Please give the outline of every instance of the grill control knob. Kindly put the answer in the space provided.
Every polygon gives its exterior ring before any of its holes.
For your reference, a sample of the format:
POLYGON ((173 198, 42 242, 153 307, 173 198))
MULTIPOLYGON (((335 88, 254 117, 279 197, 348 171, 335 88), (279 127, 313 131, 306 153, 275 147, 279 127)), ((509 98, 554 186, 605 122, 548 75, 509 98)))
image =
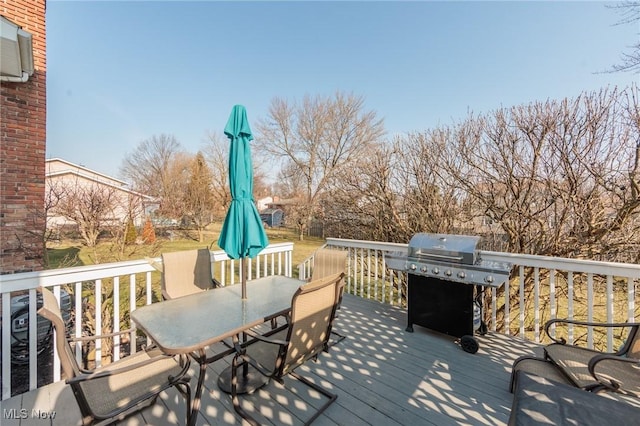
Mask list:
POLYGON ((490 284, 494 282, 494 277, 491 275, 487 275, 484 280, 485 282, 490 284))
POLYGON ((464 279, 466 277, 466 273, 463 271, 459 271, 457 275, 460 279, 464 279))
POLYGON ((451 276, 452 275, 452 271, 451 270, 447 270, 443 273, 447 276, 451 276))
POLYGON ((426 273, 428 269, 426 266, 422 266, 420 270, 422 271, 420 272, 426 273))
POLYGON ((432 270, 433 274, 438 275, 440 271, 439 272, 439 268, 435 267, 432 270))
POLYGON ((418 267, 414 264, 410 264, 410 269, 412 270, 416 270, 417 268, 418 267))

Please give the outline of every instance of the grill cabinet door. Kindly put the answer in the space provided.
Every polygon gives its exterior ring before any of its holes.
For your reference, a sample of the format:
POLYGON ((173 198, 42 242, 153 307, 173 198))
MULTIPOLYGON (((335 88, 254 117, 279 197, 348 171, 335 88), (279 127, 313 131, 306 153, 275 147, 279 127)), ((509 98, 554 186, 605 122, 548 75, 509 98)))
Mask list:
POLYGON ((460 337, 473 334, 473 301, 474 285, 449 281, 412 274, 408 274, 408 320, 407 331, 411 331, 414 324, 455 337, 460 337))

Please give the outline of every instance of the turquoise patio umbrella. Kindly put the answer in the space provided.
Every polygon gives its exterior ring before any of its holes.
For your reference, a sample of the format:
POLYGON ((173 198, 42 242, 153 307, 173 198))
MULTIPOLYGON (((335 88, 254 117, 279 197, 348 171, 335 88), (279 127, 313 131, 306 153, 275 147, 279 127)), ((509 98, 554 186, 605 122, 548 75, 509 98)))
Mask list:
POLYGON ((245 265, 247 257, 253 258, 264 248, 269 244, 262 222, 253 199, 253 169, 249 142, 254 139, 248 121, 245 107, 241 105, 234 105, 223 133, 230 139, 229 162, 229 183, 232 199, 217 243, 227 254, 231 259, 241 259, 242 300, 246 299, 246 281, 247 273, 245 265))

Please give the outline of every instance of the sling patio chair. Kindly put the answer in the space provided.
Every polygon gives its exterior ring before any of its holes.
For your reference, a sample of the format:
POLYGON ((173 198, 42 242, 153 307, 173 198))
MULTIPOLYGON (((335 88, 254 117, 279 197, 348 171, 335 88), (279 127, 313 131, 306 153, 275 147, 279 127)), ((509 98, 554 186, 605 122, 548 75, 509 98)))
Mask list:
POLYGON ((210 253, 207 248, 199 249, 165 253, 161 254, 162 260, 162 277, 161 284, 163 299, 168 300, 221 286, 212 276, 211 261, 210 253))
POLYGON ((556 367, 573 386, 594 392, 605 391, 611 391, 640 397, 640 323, 602 323, 560 319, 553 319, 546 322, 545 327, 545 332, 554 342, 544 347, 544 357, 556 367), (567 343, 564 337, 556 338, 552 337, 551 328, 557 328, 561 325, 565 326, 584 327, 614 328, 620 330, 629 330, 624 344, 615 352, 611 353, 598 351, 567 343))
POLYGON ((318 408, 310 419, 305 422, 306 426, 312 422, 337 399, 336 395, 295 372, 295 369, 311 359, 317 360, 318 354, 325 350, 330 334, 332 322, 337 306, 337 292, 336 288, 343 279, 343 272, 304 284, 297 290, 292 299, 290 320, 286 329, 268 336, 249 332, 256 342, 246 347, 240 344, 237 335, 234 339, 236 354, 232 361, 231 395, 235 411, 252 425, 258 425, 258 422, 243 409, 237 390, 238 369, 248 362, 262 374, 284 385, 284 377, 288 375, 318 392, 329 399, 318 408))
POLYGON ((190 403, 191 397, 190 378, 187 374, 190 364, 189 358, 185 356, 168 356, 156 349, 141 350, 112 363, 94 370, 83 369, 78 364, 70 343, 76 341, 86 341, 117 336, 132 331, 128 330, 110 334, 71 339, 67 339, 65 326, 56 298, 50 290, 40 287, 43 298, 42 306, 37 313, 52 323, 57 335, 56 340, 56 347, 67 383, 71 388, 83 417, 82 425, 107 424, 119 421, 140 410, 154 404, 160 393, 174 386, 186 398, 187 422, 190 417, 190 403))
MULTIPOLYGON (((322 248, 315 251, 314 255, 314 259, 311 277, 310 281, 314 281, 336 273, 344 273, 346 276, 346 267, 348 251, 344 250, 322 248)), ((337 332, 332 330, 331 334, 337 338, 327 343, 327 350, 332 346, 344 340, 346 336, 337 332)), ((345 284, 344 278, 338 286, 338 308, 340 308, 345 284)))

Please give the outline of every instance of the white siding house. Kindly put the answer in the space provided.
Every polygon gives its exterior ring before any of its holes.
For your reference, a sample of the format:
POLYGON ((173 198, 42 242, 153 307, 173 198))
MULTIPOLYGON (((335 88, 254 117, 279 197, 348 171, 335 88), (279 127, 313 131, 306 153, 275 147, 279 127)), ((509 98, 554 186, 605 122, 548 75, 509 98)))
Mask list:
MULTIPOLYGON (((79 191, 89 191, 106 193, 110 194, 112 201, 107 221, 115 225, 125 223, 130 214, 136 226, 141 226, 144 222, 146 216, 151 214, 160 205, 154 198, 129 189, 126 182, 76 164, 57 158, 46 160, 45 183, 46 190, 45 194, 49 197, 64 193, 68 194, 79 191)), ((47 220, 49 226, 70 225, 74 222, 65 217, 55 214, 55 208, 49 213, 47 220)))

